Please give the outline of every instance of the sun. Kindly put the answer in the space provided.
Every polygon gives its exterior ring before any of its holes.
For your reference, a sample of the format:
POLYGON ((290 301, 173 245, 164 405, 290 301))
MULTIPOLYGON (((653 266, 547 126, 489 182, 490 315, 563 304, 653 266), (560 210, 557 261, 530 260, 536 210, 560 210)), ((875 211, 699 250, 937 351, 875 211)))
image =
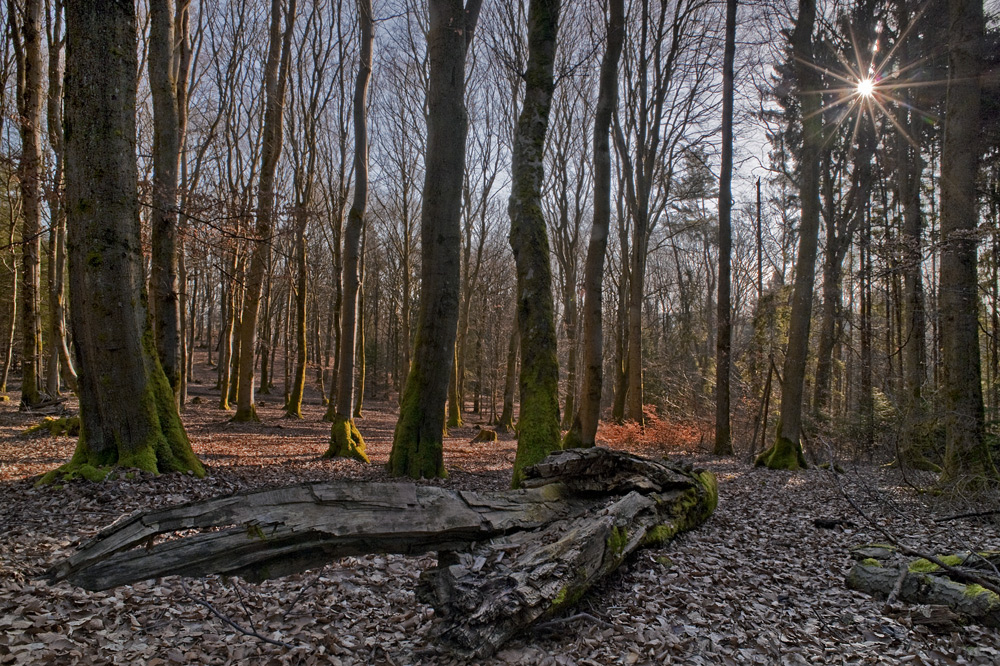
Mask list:
POLYGON ((875 87, 875 81, 869 77, 858 79, 857 86, 857 95, 864 98, 870 98, 874 95, 875 87))

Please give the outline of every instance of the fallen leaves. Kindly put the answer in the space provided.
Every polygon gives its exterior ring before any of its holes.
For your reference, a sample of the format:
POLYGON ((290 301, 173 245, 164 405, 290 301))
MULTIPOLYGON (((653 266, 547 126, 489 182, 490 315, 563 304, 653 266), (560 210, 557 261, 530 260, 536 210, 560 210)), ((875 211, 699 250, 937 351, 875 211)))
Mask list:
MULTIPOLYGON (((414 592, 420 572, 433 564, 433 557, 371 556, 346 558, 320 570, 255 585, 212 577, 187 582, 191 597, 177 579, 166 578, 95 594, 38 580, 46 568, 109 523, 136 510, 267 486, 340 478, 383 480, 394 425, 392 405, 369 403, 359 425, 375 465, 320 459, 330 434, 317 401, 307 405, 305 420, 282 419, 278 404, 260 408, 263 424, 230 424, 208 396, 184 415, 196 451, 211 467, 207 480, 174 475, 38 488, 23 477, 42 473, 68 459, 75 443, 71 438, 17 438, 31 417, 16 413, 16 404, 0 406, 0 485, 4 493, 0 535, 0 664, 339 664, 462 664, 436 647, 430 635, 434 611, 416 601, 414 592), (193 598, 203 598, 233 621, 294 649, 266 644, 230 629, 193 598)), ((705 527, 681 536, 667 548, 645 550, 567 613, 565 621, 550 622, 510 644, 487 663, 558 666, 624 664, 996 664, 1000 653, 1000 634, 974 625, 943 633, 916 620, 913 608, 882 615, 881 602, 845 588, 850 546, 882 539, 858 520, 823 470, 791 473, 752 469, 740 462, 699 459, 696 464, 716 471, 720 482, 720 506, 705 527), (817 518, 855 521, 820 530, 813 524, 817 518)), ((854 473, 866 488, 880 488, 893 502, 880 505, 869 491, 855 490, 860 501, 895 532, 942 549, 968 547, 947 538, 969 526, 958 521, 944 528, 885 471, 862 467, 854 473)), ((450 478, 439 483, 449 488, 500 489, 507 487, 515 442, 508 437, 486 444, 469 445, 474 428, 453 429, 445 447, 450 478)), ((628 448, 645 455, 667 452, 663 439, 650 434, 628 448)), ((975 548, 1000 548, 997 531, 979 530, 975 548)), ((611 444, 625 449, 630 444, 623 431, 611 431, 611 444)), ((697 441, 697 426, 683 436, 697 441)))

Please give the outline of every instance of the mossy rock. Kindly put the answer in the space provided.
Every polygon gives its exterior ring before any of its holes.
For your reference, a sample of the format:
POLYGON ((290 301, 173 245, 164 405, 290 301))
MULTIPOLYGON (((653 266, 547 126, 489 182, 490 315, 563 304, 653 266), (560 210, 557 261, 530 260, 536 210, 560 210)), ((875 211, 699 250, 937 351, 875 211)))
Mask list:
POLYGON ((471 443, 483 443, 496 442, 498 438, 497 432, 490 429, 481 429, 471 441, 471 443))
POLYGON ((26 429, 22 435, 29 436, 47 433, 50 436, 66 436, 75 437, 80 435, 80 420, 78 416, 71 417, 46 417, 39 423, 26 429))

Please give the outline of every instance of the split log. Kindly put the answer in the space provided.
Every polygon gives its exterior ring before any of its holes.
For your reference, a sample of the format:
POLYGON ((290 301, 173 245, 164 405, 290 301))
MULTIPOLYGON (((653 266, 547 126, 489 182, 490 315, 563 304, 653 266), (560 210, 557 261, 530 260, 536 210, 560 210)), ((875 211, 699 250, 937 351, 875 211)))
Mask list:
POLYGON ((871 594, 876 594, 910 603, 946 606, 972 621, 993 627, 1000 627, 1000 596, 994 591, 968 581, 978 579, 993 579, 1000 565, 1000 552, 973 553, 969 552, 936 556, 950 571, 927 559, 902 558, 894 547, 883 545, 870 545, 853 549, 852 554, 856 560, 847 578, 848 585, 854 589, 871 594))
POLYGON ((557 452, 528 470, 521 490, 477 493, 406 483, 325 482, 246 493, 137 514, 114 524, 48 572, 52 580, 67 580, 86 589, 99 590, 166 575, 203 576, 209 574, 238 575, 256 582, 321 566, 343 556, 370 553, 438 553, 438 566, 423 574, 418 592, 441 620, 435 627, 441 641, 458 653, 485 658, 523 628, 572 604, 641 546, 666 544, 676 533, 702 524, 716 507, 717 489, 713 474, 598 447, 557 452))

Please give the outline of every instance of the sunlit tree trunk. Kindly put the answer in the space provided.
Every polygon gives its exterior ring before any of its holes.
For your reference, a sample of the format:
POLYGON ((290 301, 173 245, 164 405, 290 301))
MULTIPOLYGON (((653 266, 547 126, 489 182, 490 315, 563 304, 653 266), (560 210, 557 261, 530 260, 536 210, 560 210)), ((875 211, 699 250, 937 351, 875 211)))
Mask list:
POLYGON ((68 344, 66 324, 65 274, 66 264, 66 222, 63 201, 64 142, 62 122, 64 53, 63 3, 59 0, 53 4, 48 33, 48 46, 49 56, 48 71, 49 87, 47 101, 48 137, 55 158, 53 182, 49 199, 50 217, 54 246, 51 250, 50 319, 51 369, 56 376, 50 380, 50 392, 57 390, 60 375, 74 392, 77 388, 77 378, 68 344))

